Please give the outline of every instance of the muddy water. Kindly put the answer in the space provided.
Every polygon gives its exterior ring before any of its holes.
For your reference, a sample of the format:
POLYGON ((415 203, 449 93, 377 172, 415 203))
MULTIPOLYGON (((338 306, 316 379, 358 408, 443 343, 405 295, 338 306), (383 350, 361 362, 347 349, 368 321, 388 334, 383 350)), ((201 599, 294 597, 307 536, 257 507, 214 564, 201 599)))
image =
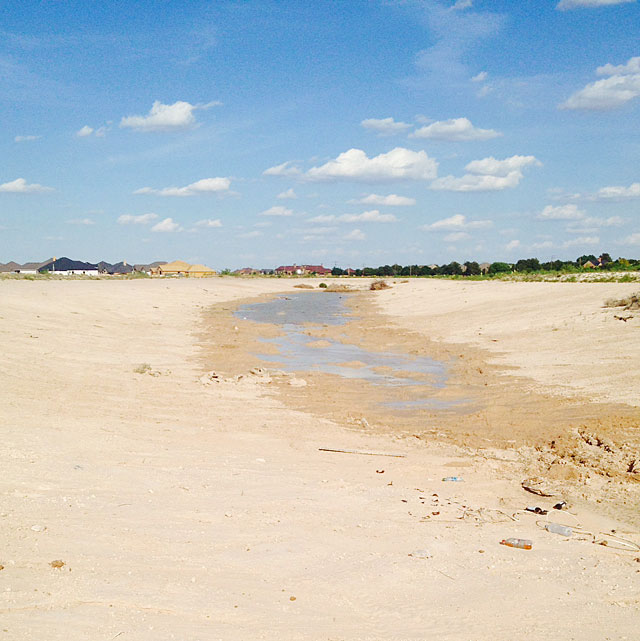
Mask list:
MULTIPOLYGON (((280 326, 282 336, 260 339, 265 344, 274 347, 277 353, 255 353, 257 357, 286 371, 299 373, 318 372, 335 375, 343 378, 366 381, 373 384, 388 387, 422 386, 442 388, 446 385, 447 369, 444 363, 425 356, 416 356, 390 351, 373 351, 348 342, 324 338, 320 340, 314 335, 313 328, 342 325, 357 321, 345 304, 347 295, 330 292, 310 292, 279 297, 270 301, 241 306, 235 313, 235 318, 280 326)), ((428 399, 414 398, 410 401, 394 400, 382 401, 387 407, 399 410, 404 410, 430 403, 428 399)), ((438 405, 442 409, 450 405, 441 400, 438 405)))

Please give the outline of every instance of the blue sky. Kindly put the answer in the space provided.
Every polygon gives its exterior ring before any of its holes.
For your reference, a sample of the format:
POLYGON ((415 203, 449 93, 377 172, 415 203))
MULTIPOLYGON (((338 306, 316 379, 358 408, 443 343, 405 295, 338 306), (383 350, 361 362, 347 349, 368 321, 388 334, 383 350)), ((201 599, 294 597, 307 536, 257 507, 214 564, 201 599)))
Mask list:
POLYGON ((527 257, 572 259, 584 253, 608 252, 613 256, 640 256, 640 8, 636 0, 452 0, 246 1, 26 2, 7 0, 0 6, 0 262, 36 260, 65 255, 76 259, 141 262, 180 259, 225 268, 301 263, 347 266, 517 259, 527 257))

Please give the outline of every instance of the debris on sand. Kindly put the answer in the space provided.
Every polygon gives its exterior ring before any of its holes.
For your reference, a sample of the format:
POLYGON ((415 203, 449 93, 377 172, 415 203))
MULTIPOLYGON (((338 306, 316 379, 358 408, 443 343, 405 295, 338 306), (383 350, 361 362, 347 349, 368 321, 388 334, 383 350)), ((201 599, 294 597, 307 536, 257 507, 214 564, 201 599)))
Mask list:
POLYGON ((390 288, 390 286, 383 280, 379 280, 372 282, 369 289, 372 291, 382 290, 390 288))
POLYGON ((549 497, 554 496, 554 492, 552 491, 550 487, 543 479, 537 478, 532 478, 526 479, 521 483, 522 488, 527 491, 534 494, 545 497, 549 497))
POLYGON ((59 560, 55 560, 51 561, 49 565, 53 568, 61 568, 66 565, 64 561, 57 559, 59 560))

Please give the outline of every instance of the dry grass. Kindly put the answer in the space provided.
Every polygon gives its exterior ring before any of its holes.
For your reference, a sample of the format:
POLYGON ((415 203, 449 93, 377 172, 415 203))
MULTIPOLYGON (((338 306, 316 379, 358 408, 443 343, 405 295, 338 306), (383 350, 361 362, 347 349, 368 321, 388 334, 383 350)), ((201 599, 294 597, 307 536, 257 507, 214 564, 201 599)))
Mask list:
POLYGON ((605 301, 604 306, 609 308, 618 307, 622 307, 626 310, 640 310, 640 292, 636 292, 624 298, 618 299, 609 299, 605 301))
POLYGON ((294 288, 305 289, 313 289, 315 288, 311 285, 306 283, 302 283, 293 286, 294 288))
POLYGON ((379 280, 372 282, 369 289, 373 291, 382 290, 390 288, 390 286, 383 280, 379 280))

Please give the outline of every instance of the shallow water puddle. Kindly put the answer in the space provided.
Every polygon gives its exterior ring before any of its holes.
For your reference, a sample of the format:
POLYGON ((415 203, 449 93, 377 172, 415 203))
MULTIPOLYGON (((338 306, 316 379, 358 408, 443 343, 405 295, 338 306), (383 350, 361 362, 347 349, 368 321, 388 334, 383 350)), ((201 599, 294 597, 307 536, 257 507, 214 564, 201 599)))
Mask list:
MULTIPOLYGON (((337 375, 344 378, 364 380, 375 384, 395 387, 427 385, 443 389, 448 376, 444 364, 427 357, 420 357, 391 352, 377 352, 366 350, 356 345, 308 335, 309 325, 342 325, 355 320, 345 305, 346 295, 332 292, 310 292, 283 296, 265 303, 257 303, 241 306, 234 314, 239 319, 279 325, 284 332, 284 336, 261 340, 277 347, 279 354, 256 354, 264 361, 278 364, 283 369, 290 372, 313 371, 337 375)), ((440 401, 438 405, 446 406, 446 401, 440 401)))

